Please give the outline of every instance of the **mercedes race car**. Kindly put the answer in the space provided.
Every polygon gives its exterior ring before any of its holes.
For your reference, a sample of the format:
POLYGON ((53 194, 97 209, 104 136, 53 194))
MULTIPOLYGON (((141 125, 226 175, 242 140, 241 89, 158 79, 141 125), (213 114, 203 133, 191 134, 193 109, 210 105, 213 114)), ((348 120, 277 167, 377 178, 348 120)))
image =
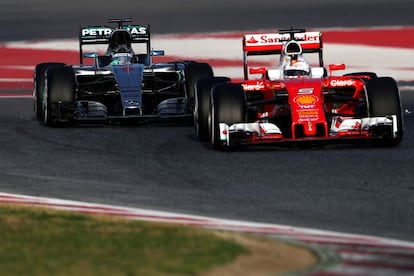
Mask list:
POLYGON ((193 113, 195 84, 200 78, 213 77, 213 70, 209 64, 192 61, 178 61, 162 63, 153 63, 151 59, 155 56, 165 55, 163 50, 151 50, 150 27, 146 25, 130 25, 131 19, 110 19, 109 23, 115 23, 116 27, 98 26, 91 26, 80 29, 79 37, 80 53, 80 65, 69 65, 57 62, 40 63, 36 66, 34 72, 34 89, 33 93, 35 114, 36 118, 47 126, 55 126, 64 123, 87 122, 112 122, 121 120, 146 121, 169 118, 188 118, 192 120, 193 113), (106 53, 84 53, 84 45, 107 44, 106 53), (83 58, 93 58, 93 64, 84 64, 83 58))
POLYGON ((227 149, 238 146, 280 144, 314 145, 332 142, 345 142, 368 141, 377 146, 397 146, 403 138, 403 120, 400 96, 396 81, 389 77, 380 77, 374 72, 357 72, 337 76, 333 73, 345 69, 345 64, 332 64, 325 68, 323 61, 322 32, 308 32, 303 29, 288 29, 273 33, 243 35, 244 81, 233 81, 226 77, 205 78, 199 81, 196 86, 194 117, 196 135, 201 142, 209 142, 217 149, 227 149), (279 66, 255 67, 248 62, 252 56, 270 57, 267 55, 277 55, 279 66), (313 54, 315 62, 311 64, 305 57, 313 54))

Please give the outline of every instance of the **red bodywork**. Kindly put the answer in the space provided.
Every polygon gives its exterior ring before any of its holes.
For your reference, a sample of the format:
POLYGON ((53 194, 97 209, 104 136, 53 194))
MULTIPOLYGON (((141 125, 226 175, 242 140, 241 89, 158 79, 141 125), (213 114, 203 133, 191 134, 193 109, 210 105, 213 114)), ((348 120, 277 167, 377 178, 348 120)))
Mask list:
POLYGON ((292 80, 285 83, 289 96, 289 104, 291 108, 292 124, 292 138, 295 139, 295 129, 300 125, 303 127, 305 136, 316 136, 317 125, 320 125, 324 130, 325 135, 327 138, 328 130, 328 126, 323 105, 322 82, 318 79, 314 79, 306 80, 302 78, 296 80, 292 80))
MULTIPOLYGON (((325 114, 329 113, 348 116, 355 115, 357 106, 361 103, 365 101, 365 84, 363 80, 369 78, 369 76, 329 76, 322 78, 309 78, 303 77, 295 79, 286 79, 282 81, 271 81, 264 78, 260 80, 246 80, 241 83, 248 97, 257 98, 258 94, 261 94, 260 98, 265 101, 273 99, 278 92, 285 91, 287 96, 289 109, 276 110, 278 112, 290 112, 292 133, 292 139, 296 139, 295 135, 297 127, 303 127, 304 137, 308 137, 329 138, 329 132, 328 119, 325 114), (324 92, 335 91, 341 89, 345 89, 351 91, 353 100, 342 103, 339 105, 325 100, 324 92), (323 137, 316 133, 318 129, 323 129, 323 137)), ((258 113, 258 117, 273 117, 278 115, 275 112, 275 104, 272 103, 263 105, 263 109, 258 113)), ((264 77, 265 68, 256 68, 250 71, 253 73, 262 74, 264 77)), ((347 136, 353 135, 348 132, 342 135, 347 136)), ((355 135, 361 136, 360 129, 355 135)), ((337 68, 343 68, 343 65, 337 68)), ((332 67, 333 71, 337 69, 332 67)))
MULTIPOLYGON (((244 81, 229 81, 229 78, 216 78, 202 83, 196 102, 198 107, 196 112, 196 130, 201 140, 210 140, 213 146, 220 149, 241 145, 273 144, 324 144, 328 141, 350 143, 366 140, 372 144, 384 146, 394 146, 400 143, 403 133, 401 102, 396 81, 389 77, 379 77, 373 72, 357 72, 336 76, 334 72, 345 69, 345 64, 334 64, 324 67, 322 55, 322 34, 318 32, 307 32, 302 29, 291 29, 269 34, 246 34, 243 39, 243 47, 244 81), (273 59, 272 66, 255 68, 248 63, 248 56, 257 56, 268 61, 273 59), (317 54, 318 61, 312 60, 310 53, 317 54), (202 124, 208 131, 200 131, 202 124), (210 111, 204 110, 208 102, 210 111), (268 58, 269 54, 277 57, 268 58)), ((249 59, 250 64, 260 64, 253 62, 249 59)))
MULTIPOLYGON (((252 34, 245 35, 243 39, 244 80, 241 84, 247 96, 247 100, 258 98, 265 102, 269 100, 269 104, 264 104, 258 113, 258 117, 275 117, 277 112, 290 112, 291 124, 291 139, 316 137, 320 139, 328 138, 330 133, 328 123, 331 118, 327 118, 327 114, 336 114, 351 117, 356 114, 358 105, 366 101, 364 78, 369 80, 370 76, 334 76, 332 72, 345 69, 345 64, 335 64, 329 65, 329 70, 326 75, 316 78, 301 77, 293 79, 271 80, 267 78, 267 68, 253 68, 248 65, 247 56, 253 56, 282 54, 284 42, 290 39, 295 39, 301 45, 303 53, 319 53, 319 67, 323 69, 322 46, 322 34, 318 32, 304 32, 302 33, 252 34), (276 104, 270 102, 279 93, 284 93, 287 98, 287 108, 275 109, 276 104), (339 103, 328 99, 329 91, 337 93, 342 90, 345 97, 353 99, 339 103), (261 76, 261 79, 249 79, 250 75, 261 76), (301 137, 296 137, 297 128, 301 128, 301 137)), ((347 132, 342 136, 349 136, 354 134, 347 132)), ((361 129, 355 135, 361 136, 361 129)))

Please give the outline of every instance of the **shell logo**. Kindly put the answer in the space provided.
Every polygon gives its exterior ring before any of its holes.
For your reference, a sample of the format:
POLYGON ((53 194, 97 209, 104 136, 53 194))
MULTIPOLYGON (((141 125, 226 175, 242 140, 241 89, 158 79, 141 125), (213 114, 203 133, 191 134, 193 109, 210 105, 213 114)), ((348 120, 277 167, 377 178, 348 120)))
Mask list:
POLYGON ((294 98, 294 102, 295 102, 301 105, 308 105, 315 104, 318 100, 319 99, 315 96, 311 95, 302 95, 300 96, 296 96, 298 97, 294 98))

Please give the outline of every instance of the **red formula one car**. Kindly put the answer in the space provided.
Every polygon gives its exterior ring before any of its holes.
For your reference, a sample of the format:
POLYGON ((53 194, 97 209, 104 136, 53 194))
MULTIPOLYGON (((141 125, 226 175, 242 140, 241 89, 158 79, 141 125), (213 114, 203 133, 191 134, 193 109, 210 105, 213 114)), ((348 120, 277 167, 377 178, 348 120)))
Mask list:
POLYGON ((303 29, 288 29, 275 33, 243 35, 244 81, 236 82, 224 77, 217 77, 200 80, 196 85, 194 117, 196 134, 200 141, 209 142, 217 149, 225 149, 233 146, 293 143, 302 144, 323 144, 329 142, 358 142, 365 140, 379 146, 396 146, 401 142, 403 135, 403 118, 399 91, 395 80, 389 77, 378 77, 374 72, 357 72, 334 77, 336 71, 346 69, 344 64, 329 65, 326 69, 323 63, 322 33, 318 32, 307 32, 303 29), (254 57, 264 57, 269 60, 269 55, 278 55, 279 65, 274 68, 250 66, 250 59, 254 57), (311 55, 315 61, 309 62, 311 55))

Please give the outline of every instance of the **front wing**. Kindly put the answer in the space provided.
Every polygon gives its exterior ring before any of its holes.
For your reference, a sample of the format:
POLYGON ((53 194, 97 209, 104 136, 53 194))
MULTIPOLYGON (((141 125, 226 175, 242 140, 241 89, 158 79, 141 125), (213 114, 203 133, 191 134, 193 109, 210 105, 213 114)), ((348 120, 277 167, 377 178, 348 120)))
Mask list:
POLYGON ((100 122, 104 123, 118 121, 133 121, 140 122, 155 121, 169 119, 181 119, 192 118, 193 115, 190 101, 184 97, 177 97, 164 100, 157 106, 157 110, 152 114, 143 114, 142 109, 134 106, 131 106, 123 109, 122 113, 111 113, 105 105, 96 101, 76 101, 72 103, 58 102, 53 104, 54 112, 56 115, 55 121, 65 122, 69 121, 76 122, 95 123, 100 122))
POLYGON ((359 141, 359 140, 380 139, 384 137, 396 137, 398 132, 397 125, 397 115, 392 115, 385 117, 372 117, 342 120, 340 125, 336 120, 332 120, 329 132, 326 136, 320 136, 291 138, 284 135, 277 125, 267 122, 259 121, 252 123, 237 123, 229 125, 224 123, 219 123, 220 141, 223 146, 244 145, 279 144, 286 143, 316 142, 315 143, 350 141, 354 140, 359 141))

